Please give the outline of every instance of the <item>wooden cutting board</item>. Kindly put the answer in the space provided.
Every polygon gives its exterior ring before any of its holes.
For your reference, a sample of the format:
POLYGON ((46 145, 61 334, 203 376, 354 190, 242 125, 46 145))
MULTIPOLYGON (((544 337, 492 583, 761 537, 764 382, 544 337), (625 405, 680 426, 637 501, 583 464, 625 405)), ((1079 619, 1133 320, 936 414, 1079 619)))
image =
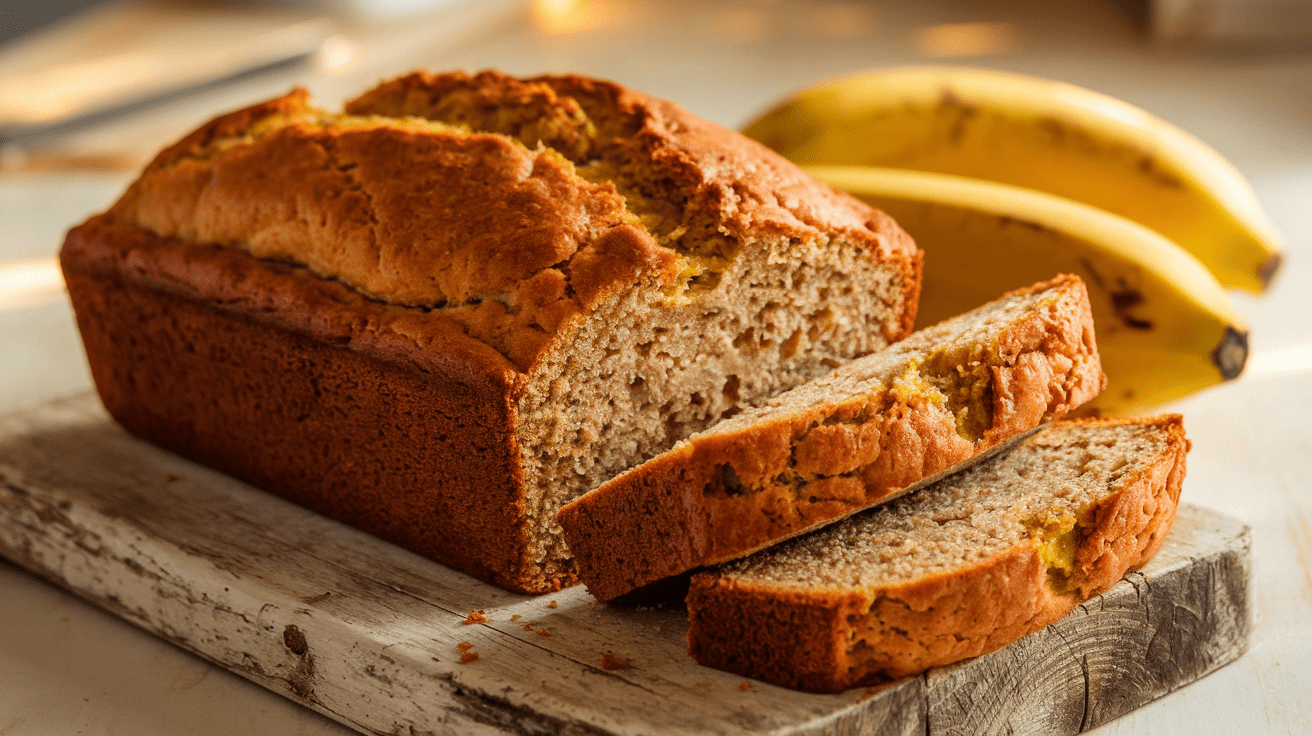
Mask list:
POLYGON ((1250 640, 1248 529, 1238 521, 1198 507, 1183 506, 1168 541, 1151 563, 1054 625, 991 655, 876 689, 824 696, 794 692, 697 666, 685 654, 686 617, 677 611, 616 609, 598 604, 580 588, 538 598, 507 593, 167 453, 126 434, 108 419, 94 396, 87 393, 0 418, 0 555, 157 636, 366 734, 805 734, 1074 733, 1095 727, 1239 658, 1250 640), (477 609, 486 622, 466 623, 477 609))

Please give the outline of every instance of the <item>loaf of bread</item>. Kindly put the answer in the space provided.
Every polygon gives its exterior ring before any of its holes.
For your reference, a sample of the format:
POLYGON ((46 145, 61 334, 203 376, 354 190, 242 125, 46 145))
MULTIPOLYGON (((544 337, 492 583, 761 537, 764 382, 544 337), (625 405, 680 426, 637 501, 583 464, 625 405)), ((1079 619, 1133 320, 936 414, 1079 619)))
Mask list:
POLYGON ((1147 420, 1089 420, 1052 423, 1005 453, 892 503, 692 578, 688 599, 690 654, 700 663, 788 687, 830 693, 893 679, 996 650, 1053 622, 1148 561, 1162 543, 1176 511, 1189 446, 1179 415, 1147 420))
POLYGON ((708 564, 730 560, 869 506, 892 499, 914 485, 1094 398, 1107 383, 1100 366, 1086 286, 1076 276, 1064 276, 1016 291, 968 313, 917 332, 905 340, 731 417, 579 498, 562 509, 558 517, 589 593, 607 601, 650 583, 708 564))
POLYGON ((416 74, 383 84, 334 114, 312 107, 303 90, 218 118, 160 153, 112 208, 70 231, 60 258, 97 388, 109 412, 127 429, 151 441, 510 590, 541 593, 575 582, 575 570, 554 518, 562 504, 722 418, 904 337, 911 329, 919 284, 920 252, 888 216, 817 183, 771 151, 667 103, 605 82, 571 76, 521 80, 492 74, 416 74))

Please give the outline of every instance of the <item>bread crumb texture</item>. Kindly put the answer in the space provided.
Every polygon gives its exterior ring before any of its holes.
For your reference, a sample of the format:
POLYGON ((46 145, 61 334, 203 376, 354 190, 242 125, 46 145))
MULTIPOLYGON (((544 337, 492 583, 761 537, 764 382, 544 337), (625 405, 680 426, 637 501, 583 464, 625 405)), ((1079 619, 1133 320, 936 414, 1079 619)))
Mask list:
POLYGON ((1143 564, 1157 550, 1175 515, 1188 445, 1179 416, 1155 419, 1054 422, 1007 453, 889 504, 694 577, 689 597, 689 649, 698 662, 795 688, 834 691, 886 681, 992 651, 1049 624, 1143 564))

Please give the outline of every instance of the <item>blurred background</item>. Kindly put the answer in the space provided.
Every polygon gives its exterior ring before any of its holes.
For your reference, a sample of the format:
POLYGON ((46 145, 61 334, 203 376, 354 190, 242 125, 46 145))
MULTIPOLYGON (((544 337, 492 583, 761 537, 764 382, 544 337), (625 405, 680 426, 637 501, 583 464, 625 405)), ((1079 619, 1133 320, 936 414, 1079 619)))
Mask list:
MULTIPOLYGON (((383 79, 414 69, 499 69, 518 75, 573 71, 608 78, 677 102, 704 117, 734 128, 796 89, 865 68, 908 63, 946 63, 994 67, 1061 79, 1127 100, 1177 124, 1214 146, 1244 173, 1295 248, 1312 164, 1312 0, 957 0, 910 1, 796 0, 263 0, 224 2, 205 0, 46 0, 40 3, 7 1, 0 11, 0 334, 10 349, 0 354, 0 411, 89 385, 52 257, 66 228, 108 205, 154 152, 219 113, 306 86, 319 105, 331 109, 383 79)), ((1249 369, 1262 367, 1261 349, 1305 345, 1301 323, 1277 320, 1255 337, 1257 353, 1249 369)), ((1289 309, 1276 297, 1256 302, 1239 297, 1248 316, 1289 309)), ((1302 259, 1292 257, 1282 281, 1307 275, 1302 259)))
MULTIPOLYGON (((304 86, 329 110, 384 79, 415 69, 498 69, 518 75, 573 71, 611 79, 678 103, 699 115, 735 129, 797 88, 866 68, 907 63, 948 63, 998 68, 1057 78, 1126 100, 1179 125, 1218 149, 1246 175, 1286 240, 1288 263, 1272 289, 1262 297, 1234 296, 1254 330, 1248 376, 1185 403, 1197 415, 1217 417, 1304 400, 1312 370, 1312 41, 1312 0, 906 0, 721 0, 353 0, 233 2, 174 0, 5 0, 0 7, 0 413, 91 387, 54 258, 66 228, 109 205, 155 152, 215 115, 304 86)), ((342 733, 338 726, 97 613, 0 562, 0 698, 0 734, 73 733, 342 733)), ((1251 709, 1276 732, 1294 732, 1311 717, 1312 669, 1280 670, 1281 646, 1269 640, 1262 668, 1216 674, 1256 683, 1251 709)), ((1106 728, 1133 733, 1229 696, 1232 684, 1201 684, 1106 728)), ((1281 534, 1281 555, 1299 560, 1312 592, 1312 527, 1272 508, 1263 519, 1281 534)), ((1311 623, 1284 608, 1284 579, 1265 588, 1274 616, 1291 626, 1311 623)), ((1196 449, 1190 472, 1227 474, 1196 449)), ((1221 509, 1233 506, 1219 490, 1209 502, 1221 509)), ((1296 451, 1312 456, 1305 428, 1296 451)), ((1287 603, 1312 612, 1312 599, 1287 603)))

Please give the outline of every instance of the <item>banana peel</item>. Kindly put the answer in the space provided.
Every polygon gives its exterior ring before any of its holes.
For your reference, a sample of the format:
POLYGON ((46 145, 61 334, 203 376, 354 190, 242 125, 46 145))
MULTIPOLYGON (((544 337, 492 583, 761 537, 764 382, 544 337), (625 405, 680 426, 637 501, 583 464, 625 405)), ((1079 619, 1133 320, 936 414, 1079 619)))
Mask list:
POLYGON ((1078 274, 1087 284, 1108 388, 1089 408, 1104 415, 1132 415, 1240 375, 1248 353, 1248 329, 1219 282, 1199 260, 1160 234, 1130 220, 1081 203, 1024 188, 958 176, 874 167, 805 167, 809 174, 892 215, 926 253, 917 329, 977 307, 1005 291, 1041 281, 1061 272, 1078 274))

